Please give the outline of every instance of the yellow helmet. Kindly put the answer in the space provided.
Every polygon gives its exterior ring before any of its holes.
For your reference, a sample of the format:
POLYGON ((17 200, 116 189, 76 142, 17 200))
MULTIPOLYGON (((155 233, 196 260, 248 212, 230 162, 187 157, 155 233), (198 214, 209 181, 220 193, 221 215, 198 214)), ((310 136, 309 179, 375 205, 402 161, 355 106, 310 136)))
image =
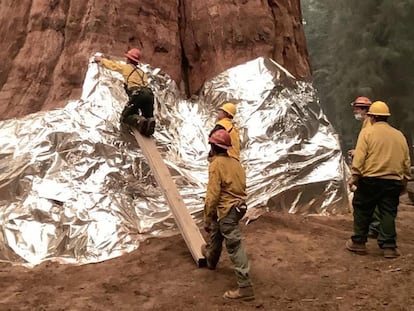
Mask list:
POLYGON ((368 115, 385 116, 389 116, 391 115, 389 109, 389 108, 385 102, 381 101, 375 101, 370 107, 368 113, 367 113, 368 115))
POLYGON ((237 111, 236 107, 233 103, 229 102, 227 102, 223 104, 219 109, 224 111, 233 117, 234 117, 237 111))

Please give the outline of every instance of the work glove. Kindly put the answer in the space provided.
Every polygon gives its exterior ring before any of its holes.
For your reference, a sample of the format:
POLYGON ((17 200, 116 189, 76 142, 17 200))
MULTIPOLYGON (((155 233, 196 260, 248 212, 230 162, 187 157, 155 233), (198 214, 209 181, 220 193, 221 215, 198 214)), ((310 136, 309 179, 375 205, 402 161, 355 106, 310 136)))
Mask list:
POLYGON ((359 179, 359 176, 357 175, 352 175, 352 176, 348 182, 348 184, 350 191, 354 192, 356 190, 359 179))
POLYGON ((100 63, 103 57, 100 55, 95 55, 94 58, 94 62, 99 63, 100 63))
POLYGON ((247 211, 247 206, 245 202, 246 201, 241 201, 235 206, 234 206, 239 221, 240 220, 243 218, 247 211))

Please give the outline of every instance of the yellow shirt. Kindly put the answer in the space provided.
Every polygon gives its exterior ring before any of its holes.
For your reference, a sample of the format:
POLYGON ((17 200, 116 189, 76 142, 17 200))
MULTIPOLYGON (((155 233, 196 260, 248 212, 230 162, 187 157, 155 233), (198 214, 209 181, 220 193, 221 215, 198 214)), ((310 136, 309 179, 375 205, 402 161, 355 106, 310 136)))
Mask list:
POLYGON ((385 179, 401 180, 411 178, 410 169, 410 161, 408 145, 403 134, 391 126, 386 122, 377 122, 370 126, 362 129, 359 135, 352 164, 352 174, 367 177, 375 177, 385 179))
POLYGON ((215 155, 212 159, 209 165, 209 178, 207 187, 207 191, 204 210, 204 214, 205 220, 211 220, 216 214, 219 220, 220 219, 226 216, 233 205, 239 204, 241 201, 245 201, 247 196, 246 191, 246 175, 244 170, 239 161, 226 155, 215 155))
POLYGON ((370 121, 370 119, 371 118, 367 117, 366 118, 363 122, 361 129, 361 130, 372 125, 370 121))
POLYGON ((131 64, 124 64, 106 59, 102 57, 101 63, 104 67, 110 70, 116 71, 122 74, 124 81, 127 85, 128 90, 130 90, 145 86, 148 86, 147 76, 140 68, 136 67, 136 68, 131 64))
POLYGON ((230 118, 224 118, 220 120, 215 124, 221 126, 229 133, 231 138, 232 148, 227 151, 229 156, 234 158, 238 160, 240 160, 240 140, 239 131, 237 127, 235 126, 230 118))

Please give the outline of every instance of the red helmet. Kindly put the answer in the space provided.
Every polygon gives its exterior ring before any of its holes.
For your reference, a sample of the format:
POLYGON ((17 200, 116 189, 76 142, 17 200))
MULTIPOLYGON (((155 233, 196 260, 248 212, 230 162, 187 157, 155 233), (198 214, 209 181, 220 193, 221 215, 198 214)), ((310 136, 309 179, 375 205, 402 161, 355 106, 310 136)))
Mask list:
POLYGON ((127 58, 136 62, 139 62, 141 57, 141 51, 139 49, 133 48, 126 53, 125 54, 125 55, 127 58))
POLYGON ((357 97, 354 102, 351 103, 351 106, 356 107, 370 107, 372 103, 370 99, 366 97, 362 96, 358 97, 357 97))
POLYGON ((224 149, 229 149, 232 147, 231 144, 231 139, 230 135, 227 131, 223 129, 219 129, 212 134, 209 139, 209 143, 212 144, 216 145, 224 149))

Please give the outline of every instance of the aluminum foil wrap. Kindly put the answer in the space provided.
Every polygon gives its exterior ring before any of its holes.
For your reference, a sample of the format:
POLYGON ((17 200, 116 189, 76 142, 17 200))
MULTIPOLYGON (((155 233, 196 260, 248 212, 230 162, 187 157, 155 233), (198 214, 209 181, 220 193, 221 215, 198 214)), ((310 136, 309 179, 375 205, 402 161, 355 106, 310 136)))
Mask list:
MULTIPOLYGON (((81 100, 70 102, 62 109, 32 114, 19 119, 0 121, 0 260, 16 264, 35 265, 45 260, 79 264, 101 261, 132 251, 147 237, 178 233, 169 208, 133 136, 119 128, 119 117, 127 98, 123 89, 121 76, 90 62, 85 79, 81 100)), ((249 197, 248 202, 251 211, 283 210, 291 213, 310 214, 327 214, 348 212, 348 200, 345 180, 346 168, 334 130, 322 112, 310 83, 296 81, 286 70, 270 59, 259 58, 228 70, 207 82, 197 97, 186 100, 181 99, 176 84, 165 74, 158 69, 143 64, 142 69, 148 73, 156 98, 156 115, 157 125, 154 139, 190 212, 197 221, 201 221, 207 180, 208 133, 215 125, 217 108, 227 99, 236 100, 238 111, 235 120, 241 131, 241 161, 247 172, 249 197)))

